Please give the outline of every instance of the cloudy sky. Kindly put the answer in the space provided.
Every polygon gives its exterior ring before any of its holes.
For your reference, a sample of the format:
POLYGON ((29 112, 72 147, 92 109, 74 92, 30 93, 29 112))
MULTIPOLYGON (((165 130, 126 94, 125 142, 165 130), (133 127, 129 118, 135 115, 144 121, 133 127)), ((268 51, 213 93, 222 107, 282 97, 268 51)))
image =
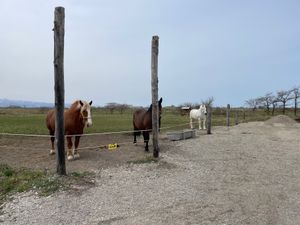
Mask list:
POLYGON ((125 0, 48 1, 44 0, 0 0, 0 98, 49 102, 54 102, 53 42, 53 33, 54 7, 59 6, 65 7, 65 102, 71 102, 76 99, 93 100, 96 105, 104 105, 109 102, 114 102, 145 106, 151 103, 151 40, 153 35, 159 35, 160 41, 158 69, 159 83, 159 95, 164 98, 164 105, 176 105, 188 102, 196 103, 213 96, 215 100, 214 104, 220 106, 230 103, 234 106, 242 106, 247 99, 258 97, 267 93, 289 89, 300 84, 300 1, 295 0, 125 0))

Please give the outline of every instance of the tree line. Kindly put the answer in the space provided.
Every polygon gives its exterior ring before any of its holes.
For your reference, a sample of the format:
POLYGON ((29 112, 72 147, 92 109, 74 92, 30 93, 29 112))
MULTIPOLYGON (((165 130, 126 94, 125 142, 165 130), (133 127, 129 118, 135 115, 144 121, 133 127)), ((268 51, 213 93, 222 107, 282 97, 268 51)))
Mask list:
POLYGON ((254 111, 258 108, 265 108, 267 112, 268 113, 272 112, 272 115, 274 115, 275 109, 278 108, 282 108, 282 113, 285 114, 287 106, 292 106, 294 109, 294 113, 295 117, 297 115, 297 111, 298 105, 299 104, 298 100, 300 96, 300 86, 296 87, 294 87, 289 90, 281 90, 274 93, 271 92, 267 93, 263 96, 258 97, 253 99, 246 100, 246 105, 250 107, 254 111))

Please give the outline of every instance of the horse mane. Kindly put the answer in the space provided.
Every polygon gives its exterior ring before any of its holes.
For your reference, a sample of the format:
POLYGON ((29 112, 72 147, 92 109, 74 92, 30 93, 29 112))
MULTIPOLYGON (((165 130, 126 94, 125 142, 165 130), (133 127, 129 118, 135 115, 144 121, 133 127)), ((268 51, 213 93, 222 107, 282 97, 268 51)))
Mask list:
POLYGON ((147 111, 148 112, 152 112, 152 104, 151 104, 147 111))
POLYGON ((74 101, 71 105, 69 109, 72 109, 77 108, 80 100, 75 100, 77 101, 74 101))

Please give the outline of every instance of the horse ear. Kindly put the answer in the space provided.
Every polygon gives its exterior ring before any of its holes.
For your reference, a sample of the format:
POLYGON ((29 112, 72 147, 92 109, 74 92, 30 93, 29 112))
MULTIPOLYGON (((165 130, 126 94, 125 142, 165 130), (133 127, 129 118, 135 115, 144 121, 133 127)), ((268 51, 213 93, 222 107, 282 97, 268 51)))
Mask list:
POLYGON ((159 101, 160 105, 161 104, 163 99, 162 100, 162 96, 159 101))
POLYGON ((79 102, 82 107, 84 105, 82 101, 80 100, 79 102))
POLYGON ((92 104, 93 101, 90 101, 89 104, 89 105, 93 105, 92 104))

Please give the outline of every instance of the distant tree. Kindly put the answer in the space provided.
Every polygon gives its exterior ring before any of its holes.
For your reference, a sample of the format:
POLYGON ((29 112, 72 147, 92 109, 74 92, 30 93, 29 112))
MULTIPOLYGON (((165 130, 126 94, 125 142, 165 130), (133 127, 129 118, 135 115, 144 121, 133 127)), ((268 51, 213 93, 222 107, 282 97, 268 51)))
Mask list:
POLYGON ((259 97, 255 99, 256 103, 256 107, 259 108, 265 108, 264 104, 264 100, 263 97, 259 97))
POLYGON ((257 107, 258 104, 257 99, 248 99, 250 100, 246 100, 246 102, 245 102, 248 107, 249 105, 249 108, 252 108, 252 111, 255 111, 257 107))
POLYGON ((122 115, 125 110, 130 108, 132 106, 125 104, 117 104, 116 107, 122 115))
POLYGON ((271 98, 272 110, 272 116, 274 116, 276 106, 278 105, 277 97, 276 96, 272 96, 271 98))
POLYGON ((272 101, 274 97, 271 92, 269 93, 268 93, 264 96, 260 97, 256 99, 257 103, 257 105, 259 105, 265 108, 266 108, 268 115, 270 112, 270 106, 272 103, 272 101))
POLYGON ((109 103, 108 103, 103 107, 109 110, 111 114, 113 114, 115 109, 116 109, 118 104, 113 102, 109 103))
POLYGON ((300 96, 300 86, 296 87, 295 87, 292 89, 294 101, 294 115, 297 116, 297 111, 298 99, 300 96))
POLYGON ((291 95, 293 91, 291 90, 287 90, 289 91, 278 91, 277 94, 277 102, 281 102, 283 107, 283 114, 285 114, 286 104, 288 101, 292 99, 291 96, 291 95))
MULTIPOLYGON (((17 109, 22 108, 21 106, 15 105, 9 105, 8 108, 16 108, 17 109)), ((23 108, 27 108, 24 106, 23 106, 23 108)))
POLYGON ((123 114, 125 110, 131 107, 133 107, 127 104, 121 104, 113 102, 112 103, 108 103, 103 107, 109 110, 112 115, 116 109, 117 110, 122 114, 123 114))
POLYGON ((211 107, 214 101, 214 97, 212 96, 210 97, 204 101, 202 101, 202 105, 203 104, 209 107, 210 106, 211 107))

